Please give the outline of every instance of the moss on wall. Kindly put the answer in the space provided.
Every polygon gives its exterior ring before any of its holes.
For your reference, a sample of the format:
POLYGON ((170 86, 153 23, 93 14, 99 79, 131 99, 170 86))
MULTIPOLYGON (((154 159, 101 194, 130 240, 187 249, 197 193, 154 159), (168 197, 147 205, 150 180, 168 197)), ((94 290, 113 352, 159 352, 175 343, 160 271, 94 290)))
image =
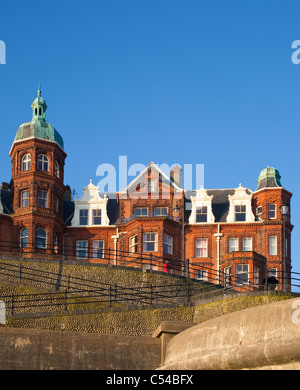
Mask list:
MULTIPOLYGON (((62 282, 68 275, 88 281, 92 281, 127 287, 142 287, 151 284, 158 286, 173 286, 186 283, 185 278, 177 278, 164 274, 143 272, 139 270, 109 268, 97 265, 33 261, 0 260, 4 263, 19 266, 29 267, 36 270, 36 276, 39 270, 51 272, 54 282, 52 286, 47 285, 45 275, 40 275, 30 286, 26 285, 12 286, 8 282, 19 283, 18 274, 16 274, 15 279, 1 275, 0 294, 0 299, 8 302, 12 294, 23 294, 26 302, 26 295, 51 290, 57 292, 57 313, 50 306, 50 302, 45 301, 43 307, 37 308, 27 305, 25 312, 30 313, 52 311, 50 315, 37 318, 8 318, 5 326, 12 327, 88 332, 111 334, 139 336, 150 336, 163 321, 183 321, 200 323, 225 314, 255 306, 289 298, 288 296, 266 295, 268 296, 226 297, 222 296, 209 303, 197 302, 197 295, 203 291, 214 290, 214 286, 197 283, 192 283, 193 305, 186 305, 182 304, 175 307, 157 308, 149 307, 142 310, 131 310, 130 308, 117 311, 106 311, 89 314, 67 313, 63 315, 58 313, 64 310, 62 296, 65 286, 62 282)), ((98 309, 107 307, 107 303, 96 303, 85 307, 79 305, 76 296, 72 296, 73 309, 98 309)), ((7 313, 8 315, 11 307, 8 307, 7 313)))
POLYGON ((168 308, 121 311, 113 312, 106 312, 94 314, 70 315, 55 315, 47 317, 36 318, 10 319, 7 320, 6 326, 10 327, 29 328, 35 328, 53 330, 75 331, 84 332, 92 332, 106 334, 112 334, 138 336, 151 336, 155 329, 164 321, 183 321, 200 323, 225 314, 255 306, 269 303, 280 300, 290 298, 283 296, 257 296, 253 297, 249 297, 231 298, 195 306, 185 306, 168 308))

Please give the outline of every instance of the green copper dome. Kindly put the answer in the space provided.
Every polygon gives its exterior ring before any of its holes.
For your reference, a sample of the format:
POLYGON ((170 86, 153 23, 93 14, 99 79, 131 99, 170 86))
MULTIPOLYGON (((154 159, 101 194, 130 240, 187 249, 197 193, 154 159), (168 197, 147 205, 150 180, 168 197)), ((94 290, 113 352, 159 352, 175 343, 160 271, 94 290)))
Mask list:
POLYGON ((258 187, 257 190, 264 188, 273 187, 282 187, 280 180, 281 178, 279 171, 272 167, 268 166, 267 168, 263 169, 260 173, 257 183, 258 183, 258 187))
POLYGON ((64 150, 64 144, 62 136, 58 132, 50 123, 46 122, 45 118, 45 114, 47 107, 46 103, 41 96, 41 90, 39 84, 38 96, 33 102, 31 106, 33 111, 33 117, 31 122, 23 123, 18 129, 17 133, 15 137, 14 142, 32 138, 37 138, 51 141, 57 143, 64 150))

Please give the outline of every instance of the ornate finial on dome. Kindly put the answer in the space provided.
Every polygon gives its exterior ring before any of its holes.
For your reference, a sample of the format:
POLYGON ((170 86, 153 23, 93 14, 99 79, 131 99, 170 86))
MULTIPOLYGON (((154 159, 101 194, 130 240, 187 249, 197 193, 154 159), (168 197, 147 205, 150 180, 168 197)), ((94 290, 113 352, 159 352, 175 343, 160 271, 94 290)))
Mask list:
POLYGON ((45 112, 47 108, 46 102, 45 101, 41 96, 41 83, 39 83, 38 91, 38 95, 33 102, 31 106, 33 110, 33 120, 38 120, 45 121, 45 112))
POLYGON ((38 92, 38 97, 41 97, 41 84, 39 81, 38 92))

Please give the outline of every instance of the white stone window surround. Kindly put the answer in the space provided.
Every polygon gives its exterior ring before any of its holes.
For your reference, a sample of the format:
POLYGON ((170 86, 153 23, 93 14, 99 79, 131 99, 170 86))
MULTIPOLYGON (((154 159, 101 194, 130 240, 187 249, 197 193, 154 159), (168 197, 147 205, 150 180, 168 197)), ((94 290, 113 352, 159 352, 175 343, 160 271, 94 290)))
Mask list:
POLYGON ((88 210, 88 221, 86 226, 93 226, 97 227, 102 226, 108 226, 110 222, 107 213, 107 205, 108 199, 105 193, 103 199, 100 194, 99 188, 92 183, 92 180, 90 180, 90 184, 83 188, 83 196, 79 199, 74 199, 74 204, 75 208, 74 211, 74 215, 71 222, 71 227, 81 227, 80 223, 80 210, 88 210), (93 210, 101 210, 101 224, 97 224, 93 225, 93 210))
POLYGON ((215 222, 215 218, 212 211, 212 201, 213 195, 208 195, 206 190, 201 185, 201 189, 196 190, 196 195, 190 197, 192 205, 191 214, 189 218, 189 224, 194 224, 213 223, 215 222), (197 209, 203 208, 204 207, 208 208, 207 209, 207 221, 205 222, 196 222, 197 214, 197 209))
POLYGON ((248 189, 251 193, 247 193, 247 188, 242 187, 241 183, 238 188, 235 189, 235 193, 233 195, 229 195, 228 197, 229 203, 229 213, 228 213, 226 222, 232 223, 233 222, 244 223, 251 222, 255 221, 255 217, 252 211, 252 191, 248 189), (236 219, 235 210, 235 206, 246 206, 245 221, 237 221, 236 219))

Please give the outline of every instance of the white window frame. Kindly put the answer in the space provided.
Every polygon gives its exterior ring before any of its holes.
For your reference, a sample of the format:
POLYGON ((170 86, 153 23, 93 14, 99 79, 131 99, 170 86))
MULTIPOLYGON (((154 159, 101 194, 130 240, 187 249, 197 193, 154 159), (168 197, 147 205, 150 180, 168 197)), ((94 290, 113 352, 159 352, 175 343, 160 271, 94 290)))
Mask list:
POLYGON ((28 228, 24 227, 20 232, 20 246, 23 248, 28 247, 28 245, 29 233, 28 228))
POLYGON ((246 216, 247 210, 247 206, 244 204, 236 204, 235 206, 234 204, 234 209, 235 221, 238 222, 243 222, 247 221, 247 214, 246 216), (243 215, 244 217, 244 219, 237 219, 237 215, 243 215), (240 211, 237 211, 237 208, 240 208, 240 211), (241 211, 241 208, 244 208, 244 211, 241 211))
POLYGON ((252 237, 244 237, 243 240, 243 251, 252 251, 253 249, 253 241, 252 237), (250 244, 248 243, 247 245, 247 240, 249 240, 250 244))
POLYGON ((147 233, 143 233, 143 252, 157 252, 158 250, 158 233, 156 232, 145 232, 147 233), (153 249, 149 249, 148 245, 153 245, 153 249))
POLYGON ((171 255, 173 254, 173 237, 169 235, 164 233, 163 236, 163 252, 168 254, 171 255))
POLYGON ((277 215, 277 213, 276 204, 272 203, 273 204, 269 204, 268 210, 269 214, 269 219, 276 219, 277 215), (271 216, 272 215, 274 216, 271 216))
POLYGON ((88 257, 88 241, 86 240, 77 240, 76 243, 76 258, 79 259, 87 259, 88 257), (82 253, 83 255, 83 256, 81 255, 82 253))
POLYGON ((102 223, 102 210, 100 209, 92 209, 92 225, 101 225, 102 223), (99 217, 100 219, 100 223, 95 223, 95 222, 99 217), (100 216, 99 214, 100 212, 100 216))
POLYGON ((54 235, 54 242, 53 240, 54 248, 54 252, 57 253, 58 253, 58 237, 56 233, 54 235))
POLYGON ((249 283, 249 264, 236 264, 236 286, 248 285, 249 283), (237 275, 246 275, 246 279, 245 277, 242 277, 239 281, 239 276, 237 275), (243 281, 245 280, 246 282, 243 281))
POLYGON ((21 200, 20 198, 21 202, 20 202, 21 204, 22 209, 24 207, 28 207, 29 205, 29 190, 24 190, 22 191, 21 192, 21 196, 20 194, 21 200))
POLYGON ((58 179, 60 175, 60 170, 58 161, 55 161, 54 166, 54 174, 58 179))
POLYGON ((261 218, 262 212, 262 206, 258 206, 256 209, 256 215, 259 220, 263 219, 261 218))
POLYGON ((31 154, 26 154, 22 157, 21 166, 21 171, 26 171, 30 170, 31 166, 31 154))
POLYGON ((42 249, 46 249, 47 247, 47 231, 43 228, 38 228, 36 231, 36 247, 42 249), (42 244, 38 243, 39 240, 43 240, 45 242, 42 244), (42 230, 45 234, 41 235, 42 230))
POLYGON ((80 209, 79 210, 79 226, 87 226, 89 222, 88 220, 89 218, 89 210, 84 208, 80 209), (86 218, 86 223, 80 223, 82 222, 82 218, 86 218), (84 212, 88 215, 81 215, 81 212, 84 212))
POLYGON ((154 216, 167 216, 168 214, 168 207, 154 207, 154 216))
POLYGON ((158 192, 156 191, 158 191, 157 180, 157 179, 150 178, 149 180, 148 178, 148 193, 158 192))
POLYGON ((94 258, 103 259, 104 257, 104 240, 93 240, 92 243, 92 257, 94 258), (100 256, 99 254, 100 252, 100 256), (101 243, 103 244, 100 244, 101 243))
POLYGON ((42 190, 38 190, 37 195, 37 206, 43 208, 48 208, 48 191, 42 190))
POLYGON ((137 217, 147 217, 148 215, 148 208, 146 207, 136 207, 134 210, 134 216, 137 217), (146 209, 146 215, 144 212, 146 209), (139 211, 137 214, 138 209, 139 211), (139 212, 142 211, 141 213, 139 212))
POLYGON ((37 163, 38 170, 45 171, 45 172, 49 172, 49 160, 48 156, 44 154, 40 154, 39 156, 38 154, 38 165, 37 163))
POLYGON ((206 223, 208 219, 208 207, 206 206, 198 206, 196 209, 196 223, 206 223), (205 220, 198 220, 198 218, 199 216, 199 219, 203 219, 203 216, 205 216, 205 220), (203 212, 205 208, 206 210, 207 211, 203 212))
POLYGON ((196 238, 195 241, 195 257, 200 258, 207 258, 208 256, 208 239, 206 238, 196 238))
POLYGON ((129 238, 129 252, 132 253, 137 253, 138 249, 138 234, 134 235, 129 238))
POLYGON ((235 237, 231 237, 233 238, 229 238, 229 254, 230 252, 239 251, 239 239, 235 237))
POLYGON ((257 266, 253 266, 253 283, 255 286, 259 285, 259 267, 257 266))
POLYGON ((277 254, 277 236, 269 236, 269 255, 272 256, 276 256, 277 254))

